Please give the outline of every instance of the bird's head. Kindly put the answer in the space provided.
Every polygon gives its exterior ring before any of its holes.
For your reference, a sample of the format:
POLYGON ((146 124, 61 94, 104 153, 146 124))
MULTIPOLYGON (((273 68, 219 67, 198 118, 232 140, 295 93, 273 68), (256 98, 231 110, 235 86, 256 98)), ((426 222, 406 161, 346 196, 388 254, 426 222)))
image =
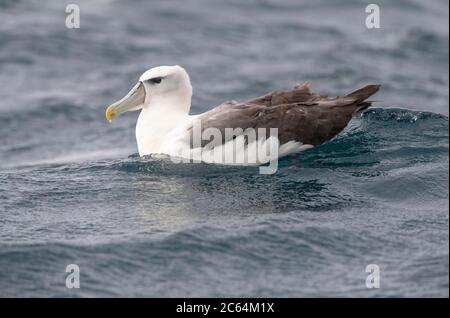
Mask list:
POLYGON ((121 113, 129 111, 134 111, 149 107, 167 107, 169 111, 178 111, 188 113, 190 106, 192 94, 192 88, 189 77, 185 69, 177 65, 173 66, 159 66, 148 70, 141 75, 138 82, 129 92, 125 97, 107 107, 105 115, 107 120, 111 122, 113 118, 121 113))

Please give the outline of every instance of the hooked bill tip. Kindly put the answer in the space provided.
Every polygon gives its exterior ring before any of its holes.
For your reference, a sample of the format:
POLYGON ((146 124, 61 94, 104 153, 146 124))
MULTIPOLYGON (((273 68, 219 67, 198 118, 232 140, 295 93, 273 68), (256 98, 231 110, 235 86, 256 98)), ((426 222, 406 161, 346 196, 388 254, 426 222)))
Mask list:
POLYGON ((105 112, 105 116, 107 121, 110 123, 112 122, 112 120, 116 115, 113 110, 111 106, 108 106, 105 112))

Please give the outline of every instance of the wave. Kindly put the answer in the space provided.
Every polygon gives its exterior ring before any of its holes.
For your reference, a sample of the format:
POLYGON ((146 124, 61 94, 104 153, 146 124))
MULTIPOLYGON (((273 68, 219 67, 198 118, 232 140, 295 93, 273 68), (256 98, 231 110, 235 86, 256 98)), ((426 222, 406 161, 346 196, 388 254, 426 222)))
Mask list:
MULTIPOLYGON (((346 167, 375 165, 385 159, 403 158, 423 162, 437 160, 448 153, 448 117, 440 114, 395 108, 386 109, 374 108, 363 113, 360 118, 355 118, 344 131, 331 141, 306 151, 283 158, 278 162, 281 168, 297 164, 303 167, 346 167)), ((76 105, 55 106, 51 104, 41 110, 32 110, 28 112, 4 112, 0 114, 0 125, 5 132, 22 127, 26 127, 43 132, 43 126, 61 128, 68 122, 77 122, 78 128, 85 130, 84 136, 94 141, 94 150, 60 154, 47 160, 28 158, 21 163, 26 166, 45 166, 66 165, 70 168, 95 170, 99 168, 114 169, 125 172, 134 173, 169 174, 184 176, 194 176, 199 174, 230 173, 257 173, 257 167, 236 167, 203 163, 189 165, 176 163, 168 158, 157 156, 140 157, 135 153, 124 159, 107 160, 106 154, 113 154, 115 158, 124 150, 101 150, 95 147, 97 141, 100 145, 101 138, 97 140, 91 138, 88 133, 95 133, 97 127, 91 123, 88 127, 84 124, 85 120, 92 120, 92 111, 76 105)), ((41 145, 32 137, 27 143, 15 143, 5 144, 2 149, 6 155, 12 156, 22 152, 32 153, 39 152, 41 145)), ((116 138, 128 130, 126 120, 123 125, 116 128, 114 134, 107 137, 116 138)), ((65 144, 66 138, 61 136, 65 144)))
MULTIPOLYGON (((378 164, 384 159, 402 158, 424 162, 436 160, 448 154, 448 117, 443 115, 429 112, 421 112, 395 108, 389 109, 370 109, 362 114, 361 118, 357 118, 352 121, 345 131, 329 142, 306 151, 280 159, 280 167, 287 167, 295 163, 299 158, 301 167, 347 167, 378 164)), ((139 158, 138 154, 133 154, 128 159, 112 163, 114 167, 122 171, 133 173, 144 173, 161 174, 170 173, 190 176, 200 173, 255 173, 256 167, 234 167, 208 164, 204 163, 189 166, 189 170, 186 170, 186 165, 173 162, 168 158, 160 157, 153 157, 139 158)))

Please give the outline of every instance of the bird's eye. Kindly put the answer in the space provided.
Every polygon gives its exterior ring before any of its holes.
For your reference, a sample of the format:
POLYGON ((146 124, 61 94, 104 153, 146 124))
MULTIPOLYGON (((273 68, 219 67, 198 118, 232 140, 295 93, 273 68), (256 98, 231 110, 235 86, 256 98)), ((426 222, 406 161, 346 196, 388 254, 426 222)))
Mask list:
POLYGON ((161 83, 162 79, 162 77, 157 77, 149 79, 149 82, 152 84, 157 84, 161 83))

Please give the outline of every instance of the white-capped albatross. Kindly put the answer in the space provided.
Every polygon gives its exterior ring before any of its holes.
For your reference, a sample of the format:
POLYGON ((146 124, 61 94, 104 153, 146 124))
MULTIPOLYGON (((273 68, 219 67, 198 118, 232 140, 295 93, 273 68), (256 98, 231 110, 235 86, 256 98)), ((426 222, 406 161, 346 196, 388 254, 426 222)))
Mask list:
MULTIPOLYGON (((136 136, 139 155, 161 154, 204 161, 237 164, 253 163, 245 156, 245 162, 238 162, 235 154, 239 152, 251 151, 273 139, 269 133, 269 128, 276 128, 276 158, 280 157, 319 145, 331 139, 345 128, 354 114, 368 108, 372 103, 365 100, 378 91, 380 85, 368 85, 342 97, 330 98, 310 92, 309 84, 296 85, 290 90, 272 92, 260 97, 244 102, 226 102, 204 113, 197 115, 189 115, 191 105, 192 89, 189 77, 184 68, 177 66, 161 66, 150 69, 143 73, 138 82, 126 96, 106 108, 106 118, 110 123, 113 118, 123 112, 141 110, 136 127, 136 136), (226 153, 235 153, 230 163, 222 157, 217 159, 215 150, 222 150, 226 153), (248 132, 253 128, 257 133, 257 141, 250 140, 248 132), (200 127, 201 140, 197 142, 196 127, 200 127), (209 137, 203 139, 205 131, 209 137), (241 141, 239 145, 229 145, 241 141), (232 134, 228 133, 227 129, 232 130, 232 134)), ((266 162, 275 158, 266 158, 266 160, 256 160, 257 164, 266 162)))

